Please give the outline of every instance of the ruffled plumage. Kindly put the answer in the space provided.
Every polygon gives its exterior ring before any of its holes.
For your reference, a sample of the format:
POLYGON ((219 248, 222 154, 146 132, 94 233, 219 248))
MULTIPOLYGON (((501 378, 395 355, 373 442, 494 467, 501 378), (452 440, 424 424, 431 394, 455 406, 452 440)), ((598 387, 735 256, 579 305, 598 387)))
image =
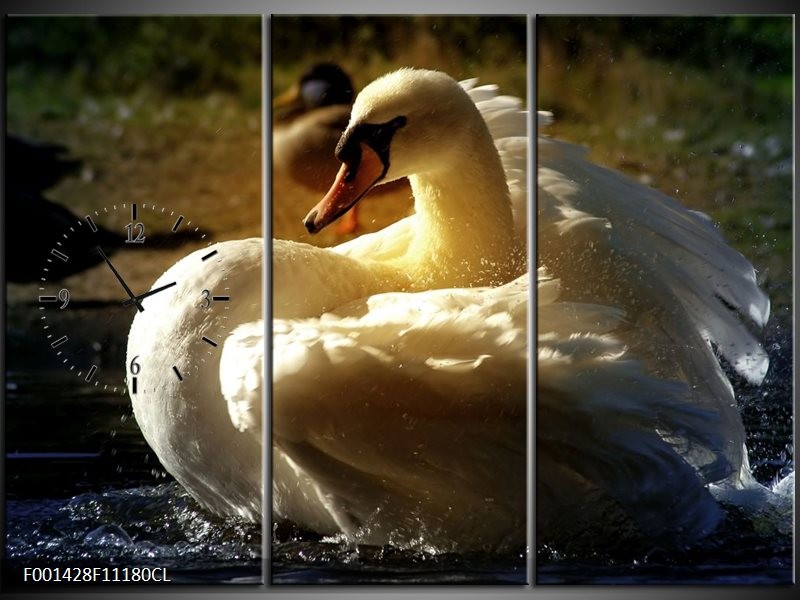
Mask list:
MULTIPOLYGON (((537 391, 540 472, 537 488, 545 499, 538 526, 543 538, 580 536, 581 520, 570 522, 562 503, 579 492, 595 499, 590 505, 609 523, 624 521, 653 543, 688 543, 710 532, 722 515, 709 490, 758 488, 749 470, 744 429, 723 361, 753 385, 762 383, 769 359, 752 332, 764 326, 769 316, 769 300, 758 287, 753 266, 727 243, 705 214, 690 210, 665 195, 617 173, 586 161, 583 148, 546 137, 539 137, 537 234, 539 262, 551 275, 540 277, 538 331, 540 376, 537 391)), ((553 116, 540 113, 540 132, 553 116)))
POLYGON ((430 550, 509 549, 525 544, 526 389, 528 286, 524 253, 527 143, 525 114, 518 99, 498 96, 496 86, 476 86, 473 80, 458 85, 444 74, 406 69, 384 77, 366 87, 354 104, 352 120, 342 140, 361 126, 407 116, 409 126, 400 128, 392 141, 386 180, 408 175, 415 197, 415 214, 381 230, 327 250, 279 240, 273 241, 273 370, 273 507, 275 515, 323 533, 344 535, 350 541, 420 547, 430 550), (442 120, 436 108, 447 104, 451 116, 442 120), (430 145, 434 138, 446 146, 440 154, 430 145), (467 154, 455 138, 470 140, 467 154))

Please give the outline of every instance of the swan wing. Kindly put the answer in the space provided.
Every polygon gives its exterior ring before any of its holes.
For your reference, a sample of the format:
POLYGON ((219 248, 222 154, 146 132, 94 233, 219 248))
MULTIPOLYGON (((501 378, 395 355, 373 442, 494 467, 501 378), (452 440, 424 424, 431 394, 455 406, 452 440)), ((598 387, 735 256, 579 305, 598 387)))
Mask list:
POLYGON ((766 372, 768 362, 765 352, 743 325, 742 319, 762 328, 769 316, 769 300, 758 286, 754 269, 747 259, 728 245, 708 217, 696 211, 688 210, 672 198, 617 173, 585 161, 582 149, 559 141, 544 139, 540 141, 540 233, 547 256, 563 250, 573 253, 588 236, 596 244, 595 253, 618 264, 629 263, 627 279, 645 291, 663 293, 686 308, 688 317, 707 340, 712 343, 740 374, 753 383, 760 383, 766 372), (569 248, 570 238, 578 242, 569 248))
POLYGON ((400 257, 407 251, 408 247, 413 239, 416 225, 416 215, 410 215, 376 232, 365 234, 331 248, 336 253, 356 259, 369 259, 381 262, 388 261, 400 257))
POLYGON ((471 79, 460 82, 479 110, 487 125, 501 159, 509 189, 516 231, 520 239, 525 239, 527 230, 528 174, 528 152, 527 125, 528 112, 524 109, 522 100, 512 96, 500 95, 498 86, 492 84, 476 86, 477 80, 471 79))
POLYGON ((717 412, 694 405, 686 384, 650 377, 639 360, 614 333, 624 322, 624 314, 617 308, 593 304, 558 301, 558 282, 540 273, 538 303, 537 419, 546 426, 537 428, 537 517, 544 533, 557 541, 573 538, 582 531, 594 531, 621 518, 633 520, 637 529, 652 539, 673 540, 676 535, 684 541, 699 538, 712 530, 722 515, 705 484, 727 475, 724 425, 717 412), (611 518, 619 506, 623 511, 615 518, 611 518))
POLYGON ((495 144, 500 156, 506 175, 514 220, 515 230, 520 240, 525 240, 527 236, 528 202, 528 166, 527 153, 528 143, 527 138, 517 136, 496 140, 495 144))
POLYGON ((260 320, 250 323, 246 323, 233 330, 224 343, 220 359, 220 388, 226 402, 231 421, 238 431, 251 433, 260 443, 262 434, 264 322, 260 320))
POLYGON ((659 378, 690 382, 695 405, 717 412, 727 425, 729 463, 741 479, 748 479, 744 446, 745 436, 728 377, 722 369, 717 353, 739 374, 755 385, 762 381, 768 367, 768 357, 749 327, 763 327, 769 315, 769 300, 759 288, 752 264, 728 245, 706 216, 687 209, 673 199, 611 170, 589 163, 581 147, 547 138, 540 138, 538 176, 539 259, 560 279, 565 299, 607 304, 624 308, 629 326, 620 329, 619 335, 633 348, 650 373, 659 378))
MULTIPOLYGON (((315 319, 276 319, 274 326, 273 444, 295 468, 294 476, 315 482, 317 506, 330 515, 330 522, 353 539, 366 542, 393 539, 403 544, 421 538, 442 548, 518 543, 505 537, 511 532, 524 532, 525 496, 524 482, 527 351, 526 331, 528 286, 526 276, 499 288, 451 289, 414 293, 386 293, 358 301, 315 319)), ((284 500, 284 496, 308 488, 291 479, 276 483, 276 505, 290 508, 297 503, 284 500)), ((296 520, 300 516, 290 513, 282 516, 296 520)))

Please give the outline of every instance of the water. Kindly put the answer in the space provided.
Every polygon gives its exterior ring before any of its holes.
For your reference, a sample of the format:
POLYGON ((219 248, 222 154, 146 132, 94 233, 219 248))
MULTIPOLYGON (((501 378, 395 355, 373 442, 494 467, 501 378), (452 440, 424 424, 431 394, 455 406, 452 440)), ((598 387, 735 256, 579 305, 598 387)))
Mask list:
POLYGON ((495 555, 478 553, 464 554, 433 554, 423 551, 384 546, 351 546, 321 539, 313 534, 301 532, 285 524, 275 524, 273 534, 272 557, 272 582, 276 584, 322 584, 326 583, 367 584, 401 583, 406 584, 524 584, 528 582, 526 554, 523 549, 506 555, 495 555))
POLYGON ((626 584, 631 585, 654 584, 704 584, 717 585, 738 584, 747 585, 792 583, 793 543, 791 532, 791 514, 766 514, 754 519, 729 505, 727 516, 721 525, 711 536, 692 547, 673 551, 657 549, 638 555, 632 553, 627 556, 565 556, 550 548, 539 548, 537 555, 536 584, 626 584))
POLYGON ((262 579, 262 527, 236 519, 216 517, 204 510, 165 472, 139 432, 127 396, 109 394, 76 382, 76 377, 60 371, 30 372, 10 371, 6 383, 6 553, 4 584, 13 587, 20 583, 25 566, 125 567, 144 566, 165 568, 172 583, 260 583, 262 579))
POLYGON ((68 499, 32 499, 7 502, 7 582, 20 581, 25 566, 131 567, 143 566, 164 568, 171 582, 192 583, 224 582, 261 583, 261 531, 259 526, 230 519, 217 518, 204 511, 174 482, 166 484, 80 494, 68 499))

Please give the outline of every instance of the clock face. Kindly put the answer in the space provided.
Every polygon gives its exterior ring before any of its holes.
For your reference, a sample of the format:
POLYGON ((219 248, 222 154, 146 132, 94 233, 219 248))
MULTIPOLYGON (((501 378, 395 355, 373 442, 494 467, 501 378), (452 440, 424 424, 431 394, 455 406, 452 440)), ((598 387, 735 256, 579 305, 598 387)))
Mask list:
MULTIPOLYGON (((220 259, 219 252, 211 248, 206 234, 186 215, 152 203, 124 203, 103 208, 79 218, 65 220, 63 231, 56 239, 43 242, 51 245, 42 267, 37 299, 43 336, 56 363, 87 384, 105 392, 124 393, 129 386, 134 394, 141 365, 135 357, 126 365, 125 350, 130 324, 138 313, 146 318, 149 304, 153 314, 164 301, 189 304, 198 311, 226 311, 230 296, 224 271, 215 270, 215 265, 220 259), (213 285, 206 286, 202 277, 184 281, 178 274, 169 281, 155 281, 180 257, 204 246, 210 248, 199 257, 204 269, 216 272, 213 285)), ((182 378, 180 357, 176 357, 173 364, 164 366, 166 375, 182 378)), ((203 339, 211 351, 215 335, 220 336, 223 332, 209 332, 203 339)))

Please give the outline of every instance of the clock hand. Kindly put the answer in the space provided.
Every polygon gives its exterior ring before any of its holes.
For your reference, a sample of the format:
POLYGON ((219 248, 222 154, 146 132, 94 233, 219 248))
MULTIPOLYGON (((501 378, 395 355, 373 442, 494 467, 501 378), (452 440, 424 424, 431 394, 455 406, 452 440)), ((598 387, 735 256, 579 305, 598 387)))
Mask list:
POLYGON ((108 265, 130 298, 136 305, 139 312, 145 311, 140 302, 132 292, 108 258, 100 246, 99 245, 95 247, 108 265))
POLYGON ((123 302, 123 306, 128 306, 132 304, 138 300, 140 301, 145 298, 167 289, 176 285, 176 282, 173 282, 133 297, 123 302))

